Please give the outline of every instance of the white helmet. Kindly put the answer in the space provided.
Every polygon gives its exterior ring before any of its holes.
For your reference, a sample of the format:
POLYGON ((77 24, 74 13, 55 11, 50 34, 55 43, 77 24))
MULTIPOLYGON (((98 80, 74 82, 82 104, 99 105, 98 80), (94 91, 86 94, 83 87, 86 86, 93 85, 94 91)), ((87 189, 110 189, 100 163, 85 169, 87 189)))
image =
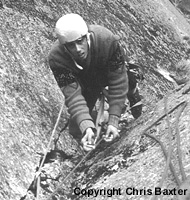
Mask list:
POLYGON ((87 25, 81 16, 77 14, 71 13, 63 16, 58 20, 56 24, 55 31, 58 37, 61 41, 61 43, 65 44, 65 43, 74 41, 83 36, 87 34, 88 33, 88 29, 87 25))

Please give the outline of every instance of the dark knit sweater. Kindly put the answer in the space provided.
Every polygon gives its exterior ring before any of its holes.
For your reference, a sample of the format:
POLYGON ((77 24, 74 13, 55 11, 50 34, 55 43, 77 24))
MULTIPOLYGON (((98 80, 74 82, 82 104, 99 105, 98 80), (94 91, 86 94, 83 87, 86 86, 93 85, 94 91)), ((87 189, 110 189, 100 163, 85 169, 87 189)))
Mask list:
POLYGON ((107 29, 98 25, 89 25, 90 41, 90 63, 82 69, 77 68, 76 64, 66 50, 59 43, 57 39, 51 50, 49 56, 49 63, 55 77, 55 78, 65 97, 65 102, 71 116, 77 123, 83 134, 88 127, 95 128, 89 112, 96 102, 90 102, 91 99, 97 99, 103 87, 108 86, 109 120, 108 124, 110 124, 117 127, 119 118, 127 95, 128 87, 128 79, 124 64, 124 59, 122 50, 119 44, 119 37, 115 35, 107 29), (97 98, 93 98, 94 95, 97 98))

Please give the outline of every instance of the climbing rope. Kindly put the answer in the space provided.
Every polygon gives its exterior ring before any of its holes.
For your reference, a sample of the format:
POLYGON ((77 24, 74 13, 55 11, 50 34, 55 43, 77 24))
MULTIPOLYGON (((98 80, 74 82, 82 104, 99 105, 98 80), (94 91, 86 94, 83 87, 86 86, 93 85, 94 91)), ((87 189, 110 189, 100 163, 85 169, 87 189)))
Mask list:
MULTIPOLYGON (((168 101, 168 94, 164 99, 164 108, 166 116, 166 121, 168 126, 169 132, 169 142, 168 153, 165 155, 166 159, 166 165, 163 173, 162 176, 161 180, 158 187, 161 188, 162 188, 164 182, 167 177, 169 165, 171 165, 171 157, 173 148, 172 143, 172 131, 170 122, 169 117, 167 105, 168 101)), ((176 180, 177 185, 179 185, 180 181, 179 180, 176 172, 173 166, 172 167, 171 171, 173 172, 175 180, 176 180)), ((159 198, 154 194, 153 198, 152 199, 152 200, 156 200, 159 198)))
MULTIPOLYGON (((160 144, 161 147, 163 151, 167 161, 166 167, 164 171, 162 179, 160 183, 161 186, 167 175, 168 167, 169 165, 178 186, 180 183, 180 181, 174 168, 170 160, 171 160, 171 156, 172 148, 171 143, 170 141, 170 146, 168 152, 168 154, 164 146, 160 140, 154 136, 148 134, 148 133, 145 132, 156 124, 162 119, 166 116, 167 117, 167 121, 169 128, 170 133, 169 134, 171 135, 170 139, 172 139, 171 127, 170 126, 169 122, 168 115, 172 112, 177 108, 181 106, 182 107, 179 112, 177 116, 176 123, 176 131, 177 135, 178 147, 179 147, 180 144, 179 139, 179 132, 177 124, 178 124, 179 118, 182 112, 187 104, 186 101, 180 102, 179 104, 169 111, 167 109, 167 100, 166 98, 165 105, 165 114, 163 115, 154 122, 141 133, 153 139, 160 144)), ((100 144, 103 139, 101 138, 99 141, 100 134, 102 129, 104 110, 104 104, 105 98, 103 94, 100 103, 99 109, 96 122, 96 129, 97 131, 95 140, 96 142, 95 148, 100 144)), ((38 200, 40 185, 40 179, 41 167, 43 166, 47 153, 49 149, 55 133, 56 128, 59 122, 60 118, 63 109, 63 105, 62 108, 61 108, 53 131, 48 146, 41 163, 39 169, 36 174, 36 177, 38 184, 36 200, 38 200)), ((94 150, 90 150, 82 159, 73 169, 61 182, 53 193, 51 194, 50 199, 53 197, 59 196, 58 191, 60 191, 64 182, 71 177, 74 172, 86 159, 91 153, 94 150)), ((179 160, 180 168, 182 175, 184 181, 186 178, 184 171, 181 166, 182 161, 179 160)), ((180 153, 180 148, 178 148, 178 153, 179 155, 180 153)))
MULTIPOLYGON (((161 148, 163 152, 167 162, 159 186, 161 188, 165 179, 166 179, 168 171, 168 167, 170 166, 170 169, 175 179, 178 186, 180 185, 180 181, 177 175, 176 171, 171 162, 171 155, 173 147, 171 143, 172 137, 172 133, 169 120, 169 116, 167 116, 177 108, 181 106, 181 108, 177 114, 176 121, 176 125, 177 143, 178 159, 179 163, 180 171, 182 175, 182 179, 183 181, 186 180, 186 177, 182 163, 181 157, 180 144, 179 127, 178 125, 180 116, 187 104, 187 102, 185 101, 180 102, 179 104, 169 111, 167 109, 167 96, 165 99, 165 114, 163 115, 154 122, 141 133, 153 139, 160 144, 161 148), (167 118, 167 122, 169 129, 169 137, 170 135, 169 142, 170 146, 169 147, 168 154, 163 144, 159 139, 152 135, 149 135, 146 131, 155 125, 162 119, 166 116, 167 118)), ((158 197, 154 195, 152 199, 152 200, 156 200, 157 198, 158 197)))
MULTIPOLYGON (((169 117, 167 105, 168 101, 168 94, 164 99, 164 105, 166 116, 167 125, 169 130, 169 140, 168 155, 166 161, 166 165, 163 173, 162 178, 160 182, 159 187, 162 188, 164 181, 166 178, 168 173, 168 169, 171 162, 171 157, 173 148, 172 143, 172 131, 170 122, 169 117)), ((176 180, 177 184, 179 184, 179 180, 178 179, 176 180)))
POLYGON ((42 160, 38 170, 36 172, 34 180, 37 180, 37 187, 36 200, 39 200, 40 184, 40 180, 41 170, 45 160, 48 152, 50 149, 51 144, 53 140, 55 133, 56 130, 59 122, 60 120, 61 114, 63 110, 64 106, 64 104, 62 104, 62 106, 59 112, 58 117, 56 121, 56 123, 52 132, 48 145, 46 149, 42 160))
MULTIPOLYGON (((58 191, 60 191, 62 188, 63 183, 67 181, 78 167, 82 164, 91 153, 94 149, 93 149, 87 153, 82 159, 73 169, 61 182, 57 187, 55 191, 52 193, 48 199, 51 200, 53 197, 58 196, 59 196, 58 191)), ((95 148, 102 142, 103 138, 102 138, 96 143, 95 148)))
POLYGON ((187 179, 184 169, 182 161, 182 155, 180 145, 181 147, 180 140, 179 127, 178 123, 179 125, 179 119, 183 111, 187 105, 187 102, 185 102, 181 107, 177 114, 176 121, 176 128, 175 128, 177 136, 177 148, 178 158, 180 170, 182 177, 182 181, 185 181, 187 179))
MULTIPOLYGON (((101 133, 103 125, 104 119, 104 105, 105 97, 103 93, 101 96, 99 108, 96 121, 96 137, 94 141, 95 143, 95 150, 99 144, 103 141, 103 138, 100 138, 101 133)), ((60 191, 64 182, 65 182, 71 177, 74 172, 86 159, 91 153, 94 149, 91 150, 87 153, 86 154, 82 159, 71 171, 61 182, 57 187, 55 191, 52 193, 48 199, 50 200, 51 199, 54 197, 59 196, 58 191, 60 191)))

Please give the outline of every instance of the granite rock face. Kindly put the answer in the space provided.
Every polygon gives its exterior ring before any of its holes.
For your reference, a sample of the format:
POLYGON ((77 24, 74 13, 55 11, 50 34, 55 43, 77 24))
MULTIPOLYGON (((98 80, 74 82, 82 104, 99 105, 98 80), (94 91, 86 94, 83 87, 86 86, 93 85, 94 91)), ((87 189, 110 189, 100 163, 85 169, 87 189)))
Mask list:
MULTIPOLYGON (((158 182, 164 159, 161 153, 153 143, 145 140, 146 145, 142 145, 140 133, 152 116, 156 118, 159 111, 164 109, 163 101, 160 101, 167 92, 175 88, 177 78, 181 75, 179 66, 182 60, 189 60, 189 48, 190 26, 182 14, 168 0, 142 0, 108 1, 79 0, 69 1, 50 0, 30 1, 10 0, 0 2, 0 21, 1 25, 0 32, 0 41, 1 45, 0 56, 0 122, 0 134, 1 138, 0 145, 0 188, 0 199, 11 199, 18 200, 25 196, 35 176, 35 172, 46 149, 60 109, 64 102, 64 98, 55 81, 47 63, 47 56, 52 44, 56 39, 53 30, 56 20, 65 13, 71 12, 80 13, 88 23, 100 24, 110 29, 123 39, 122 45, 125 49, 128 61, 139 64, 146 79, 139 85, 144 104, 142 117, 123 128, 128 130, 119 141, 111 145, 103 146, 85 162, 75 174, 79 180, 75 183, 81 187, 93 186, 101 188, 105 186, 110 187, 122 186, 132 182, 136 187, 154 187, 158 182), (173 80, 169 75, 173 74, 173 80), (133 133, 129 138, 129 133, 133 133)), ((46 165, 55 181, 48 180, 40 193, 40 199, 47 199, 52 191, 57 188, 58 183, 73 167, 77 162, 77 155, 82 155, 80 149, 74 140, 64 131, 56 144, 52 142, 51 147, 54 151, 50 156, 55 155, 54 160, 59 160, 58 164, 46 165), (72 163, 68 158, 73 157, 72 163)), ((188 123, 189 118, 187 105, 187 110, 183 114, 180 130, 184 133, 182 142, 184 146, 183 155, 187 173, 189 173, 189 146, 187 145, 189 128, 188 123)), ((180 90, 169 97, 169 101, 174 103, 168 106, 173 106, 178 99, 188 101, 189 97, 187 92, 183 96, 180 90)), ((56 134, 56 138, 67 121, 68 115, 65 107, 56 134)), ((163 122, 160 126, 160 132, 167 144, 167 125, 163 122)), ((68 189, 67 198, 76 199, 68 189)), ((167 184, 174 186, 171 178, 167 184)), ((188 61, 185 70, 189 71, 188 61)), ((33 195, 24 198, 33 199, 33 195)), ((104 197, 100 196, 93 199, 100 199, 104 197)))

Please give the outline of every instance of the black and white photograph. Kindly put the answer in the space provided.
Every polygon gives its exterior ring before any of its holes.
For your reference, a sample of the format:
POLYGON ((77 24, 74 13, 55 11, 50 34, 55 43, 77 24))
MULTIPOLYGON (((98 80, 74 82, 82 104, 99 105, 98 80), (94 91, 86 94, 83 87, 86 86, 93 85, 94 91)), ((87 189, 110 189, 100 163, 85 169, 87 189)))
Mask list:
POLYGON ((190 0, 0 0, 0 148, 0 200, 190 200, 190 0))

